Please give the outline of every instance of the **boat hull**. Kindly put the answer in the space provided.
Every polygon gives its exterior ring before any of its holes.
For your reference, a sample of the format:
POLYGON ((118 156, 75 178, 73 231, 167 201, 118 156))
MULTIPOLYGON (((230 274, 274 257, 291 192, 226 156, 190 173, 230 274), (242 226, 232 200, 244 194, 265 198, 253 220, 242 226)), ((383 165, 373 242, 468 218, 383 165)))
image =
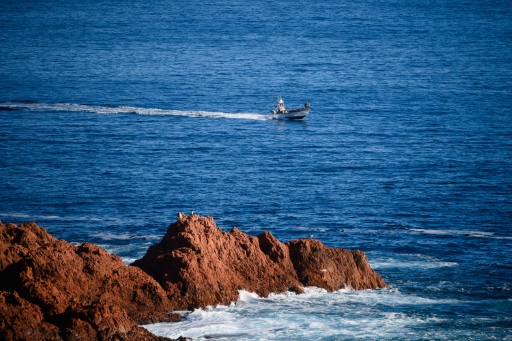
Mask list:
POLYGON ((308 115, 310 110, 311 109, 305 108, 301 108, 297 109, 289 110, 283 113, 271 113, 269 114, 271 118, 276 119, 282 119, 295 120, 302 119, 308 115))

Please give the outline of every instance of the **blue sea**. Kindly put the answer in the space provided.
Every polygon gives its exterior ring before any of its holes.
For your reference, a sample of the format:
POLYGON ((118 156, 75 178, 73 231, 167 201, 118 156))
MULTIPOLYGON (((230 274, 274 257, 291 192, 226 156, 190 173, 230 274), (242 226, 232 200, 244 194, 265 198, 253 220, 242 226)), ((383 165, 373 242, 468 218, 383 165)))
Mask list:
POLYGON ((189 313, 182 323, 145 325, 156 335, 175 337, 181 335, 200 340, 512 340, 512 1, 390 0, 201 1, 3 0, 0 6, 0 218, 4 223, 34 221, 56 236, 74 243, 93 242, 118 255, 128 264, 144 255, 148 247, 160 240, 179 212, 213 216, 218 226, 227 231, 234 226, 253 236, 267 230, 283 241, 313 236, 329 246, 364 250, 373 266, 390 287, 381 290, 355 291, 348 288, 332 293, 309 287, 304 295, 282 294, 264 298, 242 291, 238 303, 189 313), (271 120, 267 115, 279 93, 290 109, 311 102, 311 113, 302 121, 271 120))

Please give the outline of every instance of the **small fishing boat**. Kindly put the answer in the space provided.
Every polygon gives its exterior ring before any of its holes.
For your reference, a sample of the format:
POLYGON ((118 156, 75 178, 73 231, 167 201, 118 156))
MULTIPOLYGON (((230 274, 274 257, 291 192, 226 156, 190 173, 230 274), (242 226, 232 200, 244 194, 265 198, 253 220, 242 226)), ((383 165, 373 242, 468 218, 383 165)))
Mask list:
POLYGON ((285 107, 283 98, 279 95, 276 99, 277 102, 274 109, 269 112, 270 117, 274 119, 288 119, 293 120, 302 119, 308 115, 310 111, 310 103, 305 103, 303 108, 298 108, 289 110, 285 107))

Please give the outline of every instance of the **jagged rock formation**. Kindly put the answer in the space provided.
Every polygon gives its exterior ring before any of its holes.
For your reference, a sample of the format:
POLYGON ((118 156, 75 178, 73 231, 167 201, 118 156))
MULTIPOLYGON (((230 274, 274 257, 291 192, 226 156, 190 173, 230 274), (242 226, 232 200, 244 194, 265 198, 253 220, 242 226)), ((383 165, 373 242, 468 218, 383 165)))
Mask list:
POLYGON ((162 340, 137 324, 177 320, 179 316, 167 314, 175 308, 158 283, 138 268, 124 265, 121 259, 94 245, 87 243, 77 246, 56 238, 34 223, 29 223, 18 226, 12 224, 5 225, 0 222, 0 340, 42 340, 46 339, 63 340, 162 340))
POLYGON ((258 293, 260 296, 292 290, 300 294, 303 286, 317 286, 331 291, 346 287, 357 289, 370 289, 386 287, 384 281, 371 268, 363 252, 328 247, 313 239, 296 240, 283 244, 268 232, 252 237, 234 228, 228 233, 218 228, 211 217, 203 217, 193 214, 189 216, 179 213, 177 222, 170 225, 162 241, 149 248, 146 255, 131 266, 126 266, 120 258, 95 245, 87 243, 77 246, 56 238, 34 223, 0 225, 0 340, 162 340, 137 324, 179 320, 179 315, 169 313, 174 310, 189 309, 237 301, 239 289, 258 293))
POLYGON ((189 216, 179 213, 177 222, 170 225, 162 241, 150 247, 145 256, 132 264, 142 269, 158 281, 179 309, 189 309, 222 303, 227 304, 238 299, 238 290, 242 289, 266 296, 273 291, 279 293, 290 289, 300 293, 302 286, 316 286, 331 291, 346 287, 357 289, 369 289, 382 288, 386 286, 382 279, 370 266, 363 252, 328 247, 313 239, 303 239, 282 244, 271 234, 267 232, 256 237, 252 237, 234 228, 228 233, 218 228, 211 217, 203 217, 193 214, 189 216))
POLYGON ((334 291, 346 287, 357 290, 381 288, 386 286, 382 279, 370 266, 367 258, 364 252, 357 250, 353 251, 337 248, 329 248, 317 240, 311 239, 302 239, 291 241, 286 243, 298 277, 300 282, 306 286, 313 286, 323 288, 329 291, 334 291))

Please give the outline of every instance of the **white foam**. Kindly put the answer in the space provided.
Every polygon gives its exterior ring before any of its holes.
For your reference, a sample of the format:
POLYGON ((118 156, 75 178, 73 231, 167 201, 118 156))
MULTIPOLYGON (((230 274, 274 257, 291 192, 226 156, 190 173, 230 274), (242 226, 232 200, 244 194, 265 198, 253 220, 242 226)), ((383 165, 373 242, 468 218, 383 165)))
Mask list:
POLYGON ((387 262, 383 261, 377 262, 372 262, 372 268, 376 269, 395 268, 412 268, 431 269, 447 267, 452 267, 460 265, 455 262, 444 262, 440 261, 436 262, 422 261, 406 261, 392 260, 387 262))
POLYGON ((443 230, 423 229, 415 228, 410 230, 410 231, 422 233, 426 234, 445 235, 455 235, 453 236, 463 235, 475 237, 490 237, 494 235, 494 233, 492 232, 476 231, 454 230, 443 230))
POLYGON ((383 258, 379 258, 371 261, 372 268, 376 269, 395 268, 410 268, 431 269, 447 267, 452 267, 460 265, 455 262, 449 262, 430 256, 418 254, 402 254, 397 258, 387 257, 383 258))
POLYGON ((169 110, 154 108, 146 108, 126 106, 108 106, 88 105, 68 103, 14 103, 8 102, 6 103, 0 103, 1 106, 20 110, 35 111, 80 112, 86 112, 100 114, 124 114, 131 113, 141 115, 155 115, 178 116, 183 116, 199 118, 221 118, 236 119, 259 120, 269 120, 268 115, 257 113, 246 112, 234 113, 222 112, 194 111, 169 110))
POLYGON ((99 233, 95 233, 91 234, 92 236, 100 238, 106 240, 129 240, 137 237, 131 233, 117 233, 119 234, 106 232, 101 233, 97 232, 99 233))
POLYGON ((156 335, 174 338, 181 336, 190 337, 196 340, 218 339, 229 340, 278 340, 343 339, 347 338, 368 339, 390 339, 399 337, 418 325, 437 322, 435 316, 411 316, 401 311, 399 306, 424 305, 429 307, 435 304, 453 304, 455 303, 402 294, 396 289, 354 291, 345 289, 329 294, 323 289, 307 287, 304 294, 298 295, 290 293, 271 295, 267 298, 262 298, 253 293, 240 292, 240 299, 233 305, 192 311, 182 322, 154 324, 143 326, 156 335))
POLYGON ((129 265, 133 263, 134 262, 140 258, 130 257, 121 257, 121 259, 125 265, 129 265))
POLYGON ((23 213, 0 213, 0 217, 15 218, 26 218, 24 219, 30 218, 30 215, 23 213))
POLYGON ((19 219, 22 218, 26 220, 36 221, 47 220, 66 220, 63 217, 55 215, 32 215, 24 213, 0 213, 0 217, 11 218, 15 218, 19 219))
POLYGON ((255 293, 249 292, 244 290, 240 290, 239 293, 239 298, 237 302, 244 302, 248 303, 253 301, 256 300, 260 299, 259 295, 255 293))
POLYGON ((480 231, 453 230, 442 230, 426 229, 414 228, 409 230, 415 233, 419 233, 435 235, 461 236, 465 236, 479 238, 499 239, 512 240, 512 236, 496 236, 494 232, 480 231))
POLYGON ((71 221, 71 222, 76 221, 102 222, 107 222, 114 223, 119 225, 124 223, 124 221, 118 218, 106 217, 105 218, 99 217, 75 216, 69 216, 47 215, 34 215, 25 213, 17 212, 4 212, 0 214, 0 218, 13 218, 17 219, 22 218, 27 221, 40 221, 44 220, 71 221))

